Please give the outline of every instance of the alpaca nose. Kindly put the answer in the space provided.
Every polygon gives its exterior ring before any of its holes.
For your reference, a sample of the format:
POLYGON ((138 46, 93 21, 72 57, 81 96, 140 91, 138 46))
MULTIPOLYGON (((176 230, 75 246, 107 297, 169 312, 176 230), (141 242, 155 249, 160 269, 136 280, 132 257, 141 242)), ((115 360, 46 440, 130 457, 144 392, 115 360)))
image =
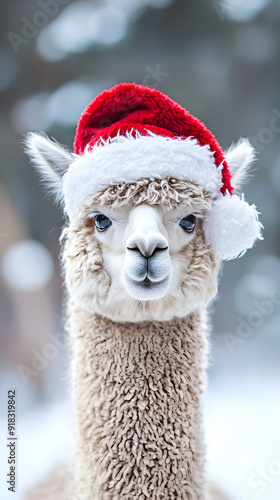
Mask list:
POLYGON ((127 244, 127 249, 133 251, 139 252, 142 256, 148 259, 155 255, 156 253, 160 253, 168 250, 168 243, 165 237, 159 233, 152 232, 148 232, 148 234, 146 234, 142 233, 135 234, 130 238, 127 244))

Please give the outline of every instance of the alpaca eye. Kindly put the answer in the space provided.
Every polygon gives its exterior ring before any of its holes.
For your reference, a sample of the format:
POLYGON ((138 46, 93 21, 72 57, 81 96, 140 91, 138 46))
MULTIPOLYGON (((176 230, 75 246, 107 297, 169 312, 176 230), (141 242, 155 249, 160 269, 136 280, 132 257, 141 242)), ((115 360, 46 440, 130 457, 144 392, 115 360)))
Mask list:
POLYGON ((99 231, 101 232, 106 230, 112 223, 112 221, 106 216, 102 214, 97 214, 95 217, 95 224, 98 230, 99 231))
POLYGON ((192 214, 187 216, 182 219, 181 220, 179 224, 186 232, 190 233, 194 230, 196 222, 196 216, 192 214))

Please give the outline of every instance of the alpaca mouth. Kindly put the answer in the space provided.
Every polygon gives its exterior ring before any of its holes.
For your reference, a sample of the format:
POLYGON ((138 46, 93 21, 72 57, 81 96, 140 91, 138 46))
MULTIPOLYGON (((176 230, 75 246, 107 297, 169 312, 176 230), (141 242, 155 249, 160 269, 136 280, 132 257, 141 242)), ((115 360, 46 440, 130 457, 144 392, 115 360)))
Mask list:
POLYGON ((141 280, 139 281, 131 279, 127 274, 126 277, 127 281, 134 285, 139 286, 146 288, 149 288, 162 285, 163 284, 167 281, 169 277, 167 275, 164 279, 157 281, 152 281, 147 275, 144 280, 141 280))
POLYGON ((164 278, 160 280, 156 281, 151 280, 148 275, 142 280, 137 281, 131 278, 125 273, 125 278, 124 280, 125 286, 129 294, 134 298, 138 300, 152 300, 159 299, 165 296, 168 290, 170 281, 170 275, 168 275, 164 278))

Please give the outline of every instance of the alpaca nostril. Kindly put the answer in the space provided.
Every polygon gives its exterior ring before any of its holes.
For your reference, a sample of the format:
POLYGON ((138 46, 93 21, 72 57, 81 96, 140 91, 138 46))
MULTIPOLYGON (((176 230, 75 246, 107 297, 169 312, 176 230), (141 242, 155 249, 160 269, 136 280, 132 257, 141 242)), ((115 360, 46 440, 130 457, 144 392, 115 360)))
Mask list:
POLYGON ((157 253, 164 252, 168 249, 169 245, 167 239, 160 233, 146 229, 146 231, 144 227, 141 231, 136 231, 128 240, 126 245, 127 251, 129 250, 137 253, 143 257, 149 259, 157 253))
POLYGON ((147 259, 149 259, 157 253, 159 253, 168 250, 168 246, 162 247, 155 247, 155 248, 150 250, 146 250, 143 248, 137 246, 133 247, 129 247, 129 245, 127 248, 128 250, 140 253, 141 255, 147 259))
POLYGON ((168 246, 164 247, 156 247, 148 257, 145 258, 149 258, 153 256, 158 253, 160 253, 164 251, 168 250, 168 246))

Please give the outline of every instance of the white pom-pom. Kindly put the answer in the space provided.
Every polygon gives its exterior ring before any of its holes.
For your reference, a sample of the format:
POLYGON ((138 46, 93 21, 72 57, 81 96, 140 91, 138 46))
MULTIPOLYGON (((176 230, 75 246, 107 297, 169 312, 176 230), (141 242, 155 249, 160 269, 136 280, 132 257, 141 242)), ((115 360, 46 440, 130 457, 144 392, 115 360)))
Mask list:
POLYGON ((255 205, 249 205, 241 196, 228 194, 222 195, 214 202, 204 222, 204 228, 206 241, 212 248, 216 256, 222 260, 229 260, 243 255, 246 251, 252 247, 256 239, 262 239, 261 231, 263 226, 258 219, 258 214, 255 205))

